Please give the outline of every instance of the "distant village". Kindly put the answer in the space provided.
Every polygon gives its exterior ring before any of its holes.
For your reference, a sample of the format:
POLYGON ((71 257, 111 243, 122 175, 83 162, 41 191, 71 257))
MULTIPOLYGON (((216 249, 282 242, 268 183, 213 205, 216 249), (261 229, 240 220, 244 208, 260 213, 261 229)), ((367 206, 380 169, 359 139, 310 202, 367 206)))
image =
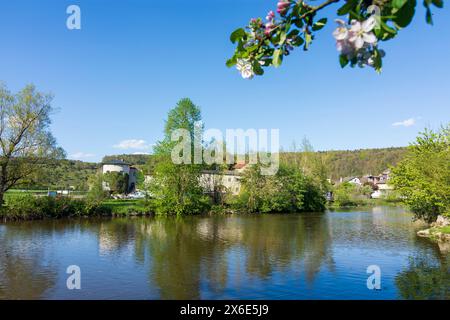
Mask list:
MULTIPOLYGON (((242 176, 245 171, 250 165, 244 162, 238 162, 233 166, 231 170, 220 171, 210 170, 204 170, 201 175, 200 181, 205 193, 213 195, 219 192, 228 192, 234 195, 240 194, 242 176)), ((393 189, 388 183, 390 179, 390 170, 386 170, 378 175, 374 175, 368 174, 361 177, 349 177, 341 178, 337 181, 327 180, 332 185, 336 185, 344 183, 352 184, 359 187, 366 186, 370 186, 373 191, 369 197, 375 199, 386 198, 393 189)), ((128 175, 128 194, 120 197, 125 197, 138 198, 145 197, 145 193, 138 188, 138 175, 139 169, 122 160, 110 160, 102 163, 102 174, 113 172, 123 173, 128 175)), ((144 175, 144 185, 148 186, 152 180, 152 175, 144 175)), ((327 195, 327 200, 332 200, 334 195, 330 191, 327 195)), ((103 186, 105 190, 109 190, 108 184, 104 181, 103 186)))
POLYGON ((369 185, 371 186, 374 192, 371 194, 371 198, 377 199, 386 197, 394 189, 389 183, 391 171, 387 169, 380 174, 375 176, 376 175, 366 175, 362 177, 358 177, 340 178, 339 183, 347 182, 358 186, 369 185))

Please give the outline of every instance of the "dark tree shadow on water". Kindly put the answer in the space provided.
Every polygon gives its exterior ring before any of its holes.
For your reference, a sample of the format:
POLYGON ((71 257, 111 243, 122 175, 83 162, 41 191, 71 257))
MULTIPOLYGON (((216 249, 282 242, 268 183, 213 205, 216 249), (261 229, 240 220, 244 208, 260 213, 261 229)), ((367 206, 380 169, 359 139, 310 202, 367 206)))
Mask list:
POLYGON ((407 268, 397 275, 395 282, 399 291, 400 298, 411 300, 426 300, 430 299, 435 300, 446 300, 450 299, 450 255, 444 255, 437 252, 433 254, 430 253, 418 256, 410 257, 409 263, 407 268))
POLYGON ((21 228, 15 228, 11 231, 7 230, 0 233, 0 299, 20 300, 39 299, 45 297, 46 292, 55 286, 56 282, 56 274, 55 269, 50 258, 46 256, 45 249, 31 239, 39 232, 26 227, 21 228))

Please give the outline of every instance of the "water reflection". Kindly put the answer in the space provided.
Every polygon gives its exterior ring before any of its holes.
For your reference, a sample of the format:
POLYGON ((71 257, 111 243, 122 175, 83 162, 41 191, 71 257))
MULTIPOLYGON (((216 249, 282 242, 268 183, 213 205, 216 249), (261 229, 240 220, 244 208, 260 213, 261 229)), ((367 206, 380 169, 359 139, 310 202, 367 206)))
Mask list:
POLYGON ((54 286, 56 275, 56 269, 51 256, 41 245, 39 241, 42 235, 39 230, 17 227, 6 228, 0 225, 0 241, 1 245, 0 250, 0 299, 37 299, 43 296, 45 292, 54 286))
POLYGON ((450 257, 441 253, 437 244, 435 252, 422 252, 422 254, 409 257, 408 266, 396 276, 396 284, 399 290, 399 294, 402 299, 416 300, 433 299, 450 299, 450 257))
MULTIPOLYGON (((259 279, 269 279, 274 272, 288 272, 293 263, 302 260, 302 265, 309 281, 313 281, 314 277, 325 261, 331 268, 333 264, 331 253, 329 232, 326 219, 322 216, 316 216, 300 220, 298 216, 266 216, 194 218, 160 219, 143 223, 141 229, 148 237, 148 247, 152 260, 150 275, 159 288, 162 299, 195 299, 202 298, 202 285, 206 284, 212 292, 220 293, 226 288, 229 277, 243 280, 253 276, 259 279)), ((233 286, 240 285, 234 281, 233 286)))
POLYGON ((170 218, 92 219, 49 221, 0 225, 0 298, 119 299, 200 299, 204 298, 265 299, 343 299, 448 298, 448 255, 442 254, 437 246, 414 235, 418 227, 411 222, 411 216, 402 209, 383 207, 367 210, 332 212, 325 214, 291 215, 252 215, 170 218), (383 274, 383 290, 375 294, 365 287, 366 267, 373 263, 381 265, 383 274), (83 290, 69 292, 65 287, 65 268, 71 264, 81 265, 83 277, 83 290))

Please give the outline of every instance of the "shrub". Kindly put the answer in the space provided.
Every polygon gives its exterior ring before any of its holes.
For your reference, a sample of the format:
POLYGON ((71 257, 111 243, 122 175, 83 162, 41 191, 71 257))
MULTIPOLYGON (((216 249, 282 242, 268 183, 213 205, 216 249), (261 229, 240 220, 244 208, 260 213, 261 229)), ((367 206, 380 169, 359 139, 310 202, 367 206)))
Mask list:
POLYGON ((299 169, 292 166, 282 165, 275 176, 263 176, 260 172, 260 167, 256 165, 250 168, 246 171, 242 180, 242 187, 241 192, 234 205, 239 209, 248 212, 259 212, 263 213, 276 212, 320 212, 325 210, 325 198, 320 186, 315 183, 311 178, 305 176, 299 169))
POLYGON ((448 213, 450 206, 450 164, 450 124, 437 132, 427 130, 420 135, 413 144, 408 147, 408 153, 403 161, 400 162, 397 167, 393 169, 393 176, 391 180, 393 184, 401 196, 404 203, 408 205, 418 219, 422 219, 432 223, 439 215, 448 213))
POLYGON ((92 202, 68 198, 40 197, 35 197, 31 195, 22 195, 9 199, 7 206, 3 207, 0 212, 0 216, 5 220, 32 220, 48 218, 76 217, 94 215, 111 215, 111 209, 99 202, 92 202))
POLYGON ((334 190, 334 204, 339 207, 345 207, 356 206, 359 202, 355 199, 358 193, 356 185, 346 182, 338 185, 334 190))

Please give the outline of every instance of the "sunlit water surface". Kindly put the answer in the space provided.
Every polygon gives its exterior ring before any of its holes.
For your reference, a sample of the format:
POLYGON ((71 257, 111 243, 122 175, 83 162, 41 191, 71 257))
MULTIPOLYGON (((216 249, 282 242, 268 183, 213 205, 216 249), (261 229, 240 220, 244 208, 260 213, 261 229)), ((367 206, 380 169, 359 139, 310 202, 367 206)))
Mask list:
POLYGON ((450 257, 434 243, 416 236, 416 231, 424 226, 412 222, 412 216, 403 209, 396 207, 376 207, 371 209, 298 215, 240 215, 205 217, 55 220, 0 224, 0 299, 450 299, 450 257), (69 275, 65 271, 70 264, 81 267, 81 290, 68 290, 66 284, 69 275), (381 290, 367 289, 367 268, 372 265, 379 266, 381 271, 381 290))

